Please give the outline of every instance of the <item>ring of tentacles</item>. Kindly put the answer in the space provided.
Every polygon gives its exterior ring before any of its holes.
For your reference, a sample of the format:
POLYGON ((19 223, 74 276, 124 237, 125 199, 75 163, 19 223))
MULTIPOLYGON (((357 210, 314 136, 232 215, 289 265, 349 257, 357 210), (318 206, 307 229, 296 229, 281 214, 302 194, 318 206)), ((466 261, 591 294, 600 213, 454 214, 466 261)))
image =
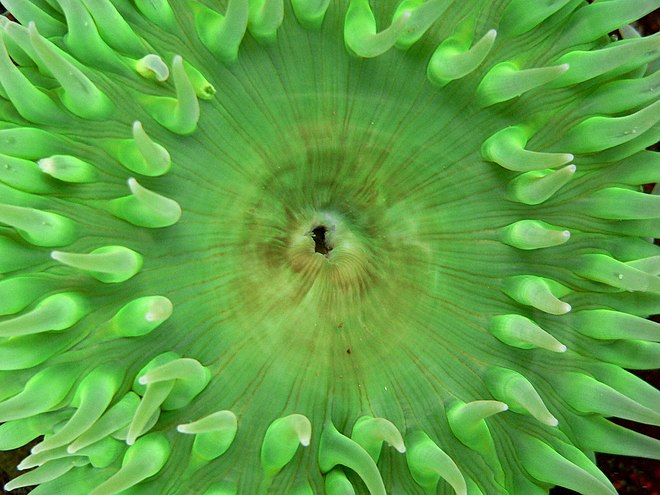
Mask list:
POLYGON ((593 462, 596 450, 658 458, 660 442, 612 423, 608 416, 659 424, 660 392, 624 369, 654 369, 660 360, 658 325, 644 318, 660 310, 660 253, 650 239, 659 235, 660 196, 643 192, 640 186, 660 180, 660 159, 645 149, 659 138, 659 36, 642 37, 628 24, 658 7, 657 0, 548 1, 356 0, 6 0, 17 21, 0 20, 0 447, 6 451, 39 439, 6 489, 37 485, 32 494, 380 494, 536 495, 557 484, 590 495, 617 493, 593 462))

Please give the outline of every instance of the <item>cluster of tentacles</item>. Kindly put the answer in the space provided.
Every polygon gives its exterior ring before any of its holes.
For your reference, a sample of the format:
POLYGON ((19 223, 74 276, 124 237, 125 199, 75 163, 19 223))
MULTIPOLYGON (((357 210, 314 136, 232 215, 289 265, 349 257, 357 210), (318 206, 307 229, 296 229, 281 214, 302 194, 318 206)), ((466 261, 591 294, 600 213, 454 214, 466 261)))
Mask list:
POLYGON ((32 494, 381 494, 538 495, 558 484, 587 495, 611 495, 617 492, 593 462, 597 451, 658 458, 660 442, 611 423, 610 416, 659 425, 660 393, 625 369, 654 369, 660 360, 658 325, 644 318, 660 310, 660 251, 649 239, 660 235, 660 196, 642 193, 641 185, 660 180, 660 158, 644 149, 659 139, 660 36, 641 37, 628 24, 658 7, 658 0, 472 0, 189 0, 6 0, 16 22, 0 18, 0 428, 0 450, 10 450, 39 439, 5 490, 37 484, 32 494))

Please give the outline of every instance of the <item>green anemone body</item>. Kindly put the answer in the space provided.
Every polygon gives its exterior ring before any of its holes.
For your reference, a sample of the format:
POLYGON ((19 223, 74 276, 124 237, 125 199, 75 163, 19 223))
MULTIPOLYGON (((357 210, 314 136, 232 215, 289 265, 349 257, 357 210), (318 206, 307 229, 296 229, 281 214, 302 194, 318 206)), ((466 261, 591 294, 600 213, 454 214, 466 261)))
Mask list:
POLYGON ((658 140, 659 36, 641 37, 628 24, 660 6, 657 0, 553 0, 401 0, 14 0, 5 2, 19 22, 2 19, 0 37, 0 450, 10 450, 39 439, 6 489, 35 485, 32 494, 382 494, 538 495, 559 484, 585 495, 612 495, 617 491, 594 464, 594 451, 659 458, 660 442, 609 422, 611 416, 657 425, 660 421, 660 393, 624 369, 654 369, 660 361, 658 325, 644 318, 660 310, 660 249, 648 240, 660 234, 660 196, 642 193, 641 185, 660 180, 660 159, 645 148, 658 140), (624 38, 614 41, 607 33, 619 29, 624 38))

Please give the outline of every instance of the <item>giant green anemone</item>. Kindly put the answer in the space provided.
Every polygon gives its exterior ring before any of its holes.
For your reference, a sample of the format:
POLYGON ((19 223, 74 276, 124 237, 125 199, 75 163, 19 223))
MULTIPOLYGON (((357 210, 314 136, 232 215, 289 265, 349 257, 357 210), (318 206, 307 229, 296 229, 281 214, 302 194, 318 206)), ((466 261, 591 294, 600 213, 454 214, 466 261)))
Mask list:
POLYGON ((653 369, 660 361, 658 325, 644 318, 660 310, 660 250, 649 240, 660 233, 660 196, 642 192, 641 185, 660 180, 659 155, 645 150, 660 134, 659 36, 642 37, 628 24, 660 6, 658 0, 469 0, 5 0, 17 22, 2 18, 0 33, 0 425, 0 448, 8 451, 38 439, 6 490, 38 484, 32 494, 381 494, 538 495, 559 484, 586 495, 611 495, 617 492, 594 463, 594 451, 659 458, 660 442, 612 423, 609 416, 651 424, 660 423, 660 392, 624 369, 653 369), (607 33, 619 29, 623 39, 613 40, 607 33))

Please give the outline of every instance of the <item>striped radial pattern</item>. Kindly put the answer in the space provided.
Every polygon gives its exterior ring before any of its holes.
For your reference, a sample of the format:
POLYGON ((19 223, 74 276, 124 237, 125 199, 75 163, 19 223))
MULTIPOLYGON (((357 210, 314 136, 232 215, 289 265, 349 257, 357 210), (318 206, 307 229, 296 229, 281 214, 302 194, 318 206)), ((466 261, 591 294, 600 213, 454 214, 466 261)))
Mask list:
POLYGON ((660 36, 641 37, 629 23, 660 7, 656 0, 160 0, 4 0, 13 17, 0 17, 0 450, 35 444, 6 490, 35 485, 33 495, 165 495, 356 494, 541 495, 557 484, 587 495, 616 495, 616 490, 594 463, 594 451, 660 458, 660 442, 613 423, 610 416, 655 425, 660 424, 660 393, 625 369, 654 369, 660 361, 660 325, 644 318, 660 311, 660 250, 651 240, 660 235, 660 195, 643 193, 642 186, 660 180, 659 154, 644 150, 660 135, 660 36))

